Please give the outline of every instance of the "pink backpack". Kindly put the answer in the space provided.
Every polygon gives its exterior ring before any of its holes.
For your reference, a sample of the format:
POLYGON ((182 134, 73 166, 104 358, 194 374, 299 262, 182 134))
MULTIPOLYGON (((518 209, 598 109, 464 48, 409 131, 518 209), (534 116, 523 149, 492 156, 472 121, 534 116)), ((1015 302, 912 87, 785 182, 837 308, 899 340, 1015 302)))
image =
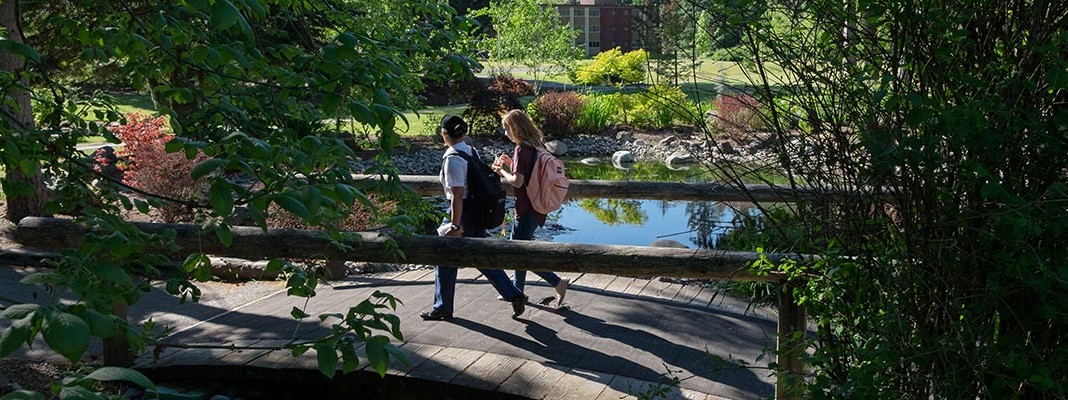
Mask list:
POLYGON ((547 214, 560 208, 565 199, 569 184, 569 180, 565 175, 565 168, 563 163, 551 153, 543 147, 538 147, 536 159, 526 190, 534 210, 542 214, 547 214))

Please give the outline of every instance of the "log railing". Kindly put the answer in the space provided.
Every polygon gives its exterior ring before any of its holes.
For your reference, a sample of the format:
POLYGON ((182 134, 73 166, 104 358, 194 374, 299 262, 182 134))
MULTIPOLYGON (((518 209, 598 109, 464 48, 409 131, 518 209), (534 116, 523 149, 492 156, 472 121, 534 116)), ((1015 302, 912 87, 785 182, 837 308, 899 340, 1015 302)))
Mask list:
MULTIPOLYGON (((449 265, 460 267, 477 267, 503 264, 506 260, 514 269, 638 276, 662 276, 747 281, 784 281, 782 276, 754 274, 747 268, 761 256, 752 252, 669 248, 638 246, 601 245, 427 236, 392 237, 375 232, 352 232, 352 240, 347 249, 340 248, 318 231, 283 229, 263 230, 257 227, 232 226, 233 241, 230 247, 218 242, 212 231, 205 232, 200 225, 182 224, 136 223, 138 228, 148 233, 176 232, 177 258, 188 252, 201 252, 213 255, 258 260, 281 257, 376 262, 394 262, 449 265), (406 257, 402 260, 396 259, 390 245, 391 240, 406 257), (526 260, 524 265, 514 265, 514 259, 526 260)), ((572 180, 568 197, 625 198, 678 200, 788 202, 817 195, 812 191, 796 191, 756 184, 745 190, 714 183, 678 183, 572 180)), ((779 364, 787 376, 780 376, 776 383, 776 398, 792 397, 787 383, 802 378, 804 369, 800 356, 805 352, 803 337, 807 331, 806 310, 791 299, 784 284, 779 299, 777 355, 779 364)), ((30 217, 20 221, 14 233, 16 240, 26 247, 47 250, 58 250, 80 246, 86 230, 71 220, 30 217)), ((417 176, 401 176, 401 181, 421 194, 436 195, 443 193, 437 177, 417 176)), ((794 255, 765 254, 770 261, 777 262, 788 259, 801 262, 811 261, 815 257, 794 255)))

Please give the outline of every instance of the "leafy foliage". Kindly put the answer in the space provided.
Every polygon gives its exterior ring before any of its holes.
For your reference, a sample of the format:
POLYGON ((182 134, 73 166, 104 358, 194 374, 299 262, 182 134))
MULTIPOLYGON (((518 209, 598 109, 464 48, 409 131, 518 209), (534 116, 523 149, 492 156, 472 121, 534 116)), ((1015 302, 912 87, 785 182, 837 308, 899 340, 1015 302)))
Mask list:
POLYGON ((489 17, 494 35, 486 35, 479 38, 478 48, 499 65, 497 72, 508 72, 510 68, 504 68, 505 63, 512 63, 524 66, 531 72, 536 82, 541 75, 568 69, 574 61, 583 55, 582 50, 573 45, 579 33, 561 22, 559 13, 554 6, 544 4, 536 0, 496 0, 491 2, 489 7, 474 11, 469 15, 474 18, 489 17))
POLYGON ((717 95, 713 103, 715 114, 714 127, 719 131, 729 135, 737 136, 744 133, 762 129, 764 120, 761 114, 761 108, 760 101, 748 93, 731 93, 717 95))
POLYGON ((578 95, 571 92, 549 92, 539 97, 533 102, 528 107, 534 122, 540 125, 541 130, 549 137, 557 138, 570 136, 576 132, 576 122, 584 107, 584 100, 578 95))
MULTIPOLYGON (((389 154, 402 144, 395 127, 404 122, 402 111, 417 106, 416 94, 424 80, 468 79, 475 62, 467 54, 453 53, 453 43, 476 27, 473 20, 459 16, 445 3, 426 0, 394 0, 293 2, 281 0, 154 2, 89 0, 76 2, 24 2, 21 15, 4 15, 13 22, 25 17, 34 48, 7 38, 19 37, 18 26, 6 27, 0 93, 7 100, 0 115, 0 159, 8 176, 2 182, 10 204, 25 198, 49 201, 35 213, 75 213, 89 231, 80 247, 66 250, 54 270, 30 276, 22 283, 38 286, 47 304, 37 309, 2 315, 13 322, 0 341, 0 349, 7 355, 40 334, 51 348, 77 363, 91 337, 110 338, 122 332, 134 350, 143 349, 150 333, 113 316, 115 306, 134 304, 160 274, 156 267, 172 262, 174 232, 148 236, 120 217, 134 208, 142 212, 175 204, 167 189, 184 186, 163 180, 163 173, 175 173, 172 178, 206 182, 207 189, 178 203, 201 210, 196 221, 225 245, 232 241, 227 220, 239 206, 248 210, 253 221, 266 229, 268 210, 280 208, 323 230, 340 244, 348 239, 337 227, 357 202, 371 215, 378 215, 370 194, 413 213, 385 221, 399 234, 409 233, 431 208, 391 178, 371 185, 353 181, 353 149, 341 140, 341 121, 354 121, 371 128, 379 155, 369 173, 396 174, 389 154), (151 93, 170 128, 165 134, 161 120, 135 118, 115 133, 128 134, 128 187, 104 179, 94 160, 74 148, 79 139, 92 133, 118 141, 98 120, 120 120, 109 101, 92 88, 106 85, 86 70, 121 78, 135 90, 151 93), (45 171, 54 183, 51 190, 16 175, 33 176, 45 171), (177 171, 166 170, 177 160, 185 160, 177 171), (60 294, 74 297, 76 302, 60 302, 60 294), (28 63, 25 69, 9 60, 28 63)), ((183 301, 200 297, 194 281, 212 279, 208 256, 189 254, 180 271, 166 278, 166 290, 183 301)), ((272 268, 287 268, 288 293, 299 298, 314 295, 316 277, 276 259, 272 268)), ((361 335, 358 325, 341 325, 374 348, 376 369, 388 359, 377 350, 390 351, 382 336, 361 335)), ((390 319, 374 305, 360 316, 390 319)), ((3 7, 4 12, 16 13, 17 7, 3 7)))
POLYGON ((592 94, 583 96, 583 106, 575 121, 575 129, 580 132, 593 133, 599 132, 608 126, 610 120, 617 112, 615 106, 610 97, 603 95, 592 94))
MULTIPOLYGON (((807 362, 812 371, 797 388, 810 398, 1060 398, 1068 395, 1068 377, 1061 366, 1068 360, 1066 287, 1068 199, 1066 180, 1068 116, 1058 105, 1064 103, 1067 37, 1062 29, 1068 10, 1041 2, 1011 1, 994 4, 963 2, 901 4, 876 0, 855 2, 770 2, 760 15, 737 12, 735 3, 706 4, 713 20, 729 21, 736 26, 762 26, 768 29, 750 29, 742 42, 750 57, 759 58, 754 77, 766 127, 773 132, 776 167, 788 173, 789 185, 822 188, 817 198, 796 198, 788 214, 770 214, 760 234, 779 239, 775 248, 822 257, 810 265, 760 263, 759 268, 808 278, 792 292, 818 327, 807 362), (784 69, 775 85, 765 63, 773 63, 784 69), (850 189, 854 194, 841 202, 842 189, 850 189)), ((722 168, 737 178, 746 170, 722 168)))
POLYGON ((191 218, 193 213, 189 205, 203 202, 207 197, 208 183, 204 178, 194 179, 191 174, 195 166, 208 158, 196 151, 193 158, 187 158, 186 153, 166 153, 165 146, 174 136, 166 132, 164 117, 151 118, 143 115, 127 115, 125 124, 109 128, 125 145, 119 152, 125 162, 121 167, 123 174, 123 182, 131 187, 169 201, 160 207, 160 217, 166 222, 175 222, 183 218, 191 218))
POLYGON ((609 50, 603 51, 595 56, 593 62, 578 68, 575 75, 576 83, 590 85, 627 84, 641 82, 645 76, 645 65, 649 58, 649 53, 642 49, 635 50, 624 53, 617 47, 609 50))

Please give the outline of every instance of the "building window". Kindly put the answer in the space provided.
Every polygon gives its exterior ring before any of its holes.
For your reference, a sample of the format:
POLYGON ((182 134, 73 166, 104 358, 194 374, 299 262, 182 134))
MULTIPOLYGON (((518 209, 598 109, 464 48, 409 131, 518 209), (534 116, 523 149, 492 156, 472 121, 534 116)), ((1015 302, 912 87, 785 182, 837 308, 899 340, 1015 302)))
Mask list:
POLYGON ((590 25, 589 28, 589 32, 594 33, 600 32, 600 26, 598 25, 590 25))
POLYGON ((589 12, 589 16, 594 17, 596 17, 600 15, 600 10, 598 9, 591 9, 589 12))
POLYGON ((596 41, 590 41, 589 43, 589 47, 594 48, 599 48, 600 46, 600 42, 596 41))
POLYGON ((576 17, 580 17, 585 15, 585 9, 579 8, 574 10, 574 14, 576 17))
POLYGON ((570 16, 570 13, 571 9, 569 8, 563 8, 559 9, 560 16, 570 16))

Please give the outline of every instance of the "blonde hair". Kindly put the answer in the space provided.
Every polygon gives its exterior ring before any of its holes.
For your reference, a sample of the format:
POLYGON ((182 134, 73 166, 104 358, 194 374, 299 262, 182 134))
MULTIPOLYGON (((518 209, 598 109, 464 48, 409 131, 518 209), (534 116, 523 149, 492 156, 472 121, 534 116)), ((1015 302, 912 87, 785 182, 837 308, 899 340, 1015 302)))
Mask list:
POLYGON ((522 143, 535 148, 544 146, 543 137, 543 133, 538 129, 525 111, 518 109, 513 109, 504 114, 502 118, 502 126, 522 143))

